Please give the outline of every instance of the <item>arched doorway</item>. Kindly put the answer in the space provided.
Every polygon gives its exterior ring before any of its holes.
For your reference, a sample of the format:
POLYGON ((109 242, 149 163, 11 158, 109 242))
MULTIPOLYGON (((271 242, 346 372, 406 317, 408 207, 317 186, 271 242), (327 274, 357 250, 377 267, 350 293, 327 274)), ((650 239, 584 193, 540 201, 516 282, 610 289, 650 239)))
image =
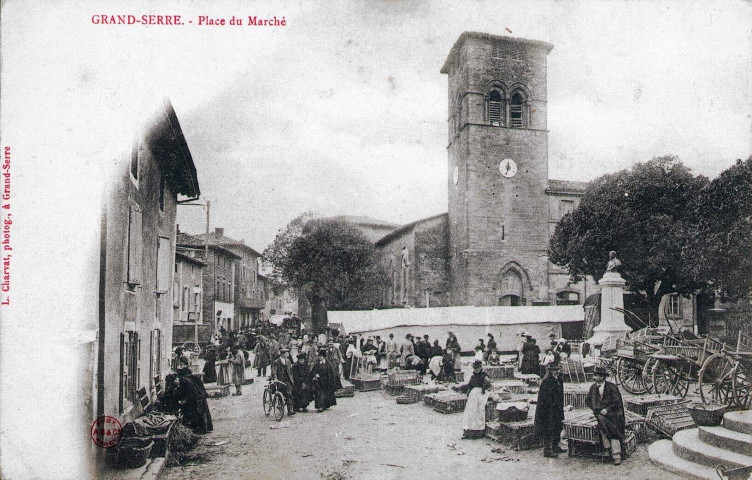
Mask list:
POLYGON ((499 305, 502 306, 517 306, 524 305, 524 284, 522 274, 515 268, 506 268, 501 275, 499 305))

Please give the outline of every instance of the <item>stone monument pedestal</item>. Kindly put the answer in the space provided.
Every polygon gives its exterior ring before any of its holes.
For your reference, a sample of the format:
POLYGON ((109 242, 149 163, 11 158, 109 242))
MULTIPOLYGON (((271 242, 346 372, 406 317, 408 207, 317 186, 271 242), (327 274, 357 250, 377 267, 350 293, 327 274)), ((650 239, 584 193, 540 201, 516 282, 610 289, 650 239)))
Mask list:
POLYGON ((602 346, 607 339, 612 338, 621 339, 625 338, 627 333, 631 332, 631 328, 626 325, 623 312, 611 309, 614 307, 623 309, 623 297, 624 287, 626 283, 619 273, 615 272, 606 272, 598 284, 601 286, 601 315, 600 324, 594 328, 594 335, 587 342, 595 347, 602 346))

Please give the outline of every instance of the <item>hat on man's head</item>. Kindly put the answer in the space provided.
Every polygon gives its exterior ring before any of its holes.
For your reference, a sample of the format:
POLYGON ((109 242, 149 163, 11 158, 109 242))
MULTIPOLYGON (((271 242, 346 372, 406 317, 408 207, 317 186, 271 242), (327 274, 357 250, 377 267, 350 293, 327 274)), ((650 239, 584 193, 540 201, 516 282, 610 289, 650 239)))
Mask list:
POLYGON ((391 332, 389 335, 390 338, 393 338, 394 336, 393 332, 392 334, 391 332))
POLYGON ((603 366, 596 366, 594 369, 593 375, 596 376, 601 376, 605 377, 609 376, 609 373, 607 369, 603 366))
POLYGON ((482 361, 478 360, 475 360, 473 363, 473 368, 480 367, 482 367, 482 361))
POLYGON ((285 347, 281 347, 283 348, 280 348, 280 353, 285 353, 285 352, 289 353, 290 351, 290 349, 285 347))
POLYGON ((545 367, 550 371, 559 371, 561 367, 558 361, 554 361, 550 363, 545 367))
POLYGON ((319 349, 318 351, 318 355, 321 356, 326 357, 327 351, 326 349, 319 349))
POLYGON ((307 357, 307 355, 302 353, 300 354, 298 354, 297 357, 298 360, 302 359, 306 359, 307 357))
POLYGON ((429 335, 425 334, 424 337, 424 338, 428 339, 426 338, 429 338, 429 335))

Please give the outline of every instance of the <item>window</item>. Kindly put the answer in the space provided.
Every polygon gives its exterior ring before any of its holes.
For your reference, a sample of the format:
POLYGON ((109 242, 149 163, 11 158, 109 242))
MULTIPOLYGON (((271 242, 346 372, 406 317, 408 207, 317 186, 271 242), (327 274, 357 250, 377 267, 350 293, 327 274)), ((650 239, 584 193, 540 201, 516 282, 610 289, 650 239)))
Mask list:
POLYGON ((680 308, 680 301, 679 294, 670 294, 667 299, 666 306, 666 313, 668 316, 677 317, 681 315, 680 308))
POLYGON ((127 283, 133 286, 141 284, 143 243, 142 234, 142 214, 140 210, 137 206, 130 206, 128 222, 128 245, 127 249, 128 259, 127 283))
POLYGON ((199 312, 200 310, 200 294, 198 293, 194 293, 194 310, 195 312, 199 312))
POLYGON ((493 90, 488 97, 488 114, 490 125, 495 126, 501 126, 503 123, 503 119, 505 115, 502 96, 498 90, 493 90))
POLYGON ((563 291, 556 294, 556 305, 579 305, 579 293, 574 291, 563 291))
POLYGON ((121 333, 120 341, 120 354, 121 374, 119 406, 120 413, 124 413, 126 406, 126 401, 134 405, 138 402, 138 380, 140 376, 139 358, 140 354, 140 341, 138 337, 138 332, 130 331, 121 333))
POLYGON ((462 112, 463 96, 461 92, 458 97, 457 108, 457 124, 456 129, 457 133, 459 133, 461 129, 462 125, 462 112))
POLYGON ((216 281, 215 295, 215 299, 219 299, 221 302, 221 289, 220 285, 221 285, 219 280, 216 281))
POLYGON ((156 293, 166 293, 169 288, 171 277, 172 265, 170 253, 170 241, 168 237, 159 236, 157 244, 157 266, 156 270, 157 274, 156 289, 156 293))
POLYGON ((189 307, 189 287, 185 286, 183 288, 183 292, 181 304, 181 309, 184 311, 188 309, 189 307))
POLYGON ((495 42, 492 46, 492 58, 497 59, 503 59, 521 61, 526 61, 526 51, 524 47, 504 42, 495 42))
POLYGON ((523 305, 522 298, 517 295, 509 294, 511 295, 506 295, 502 296, 499 300, 499 306, 518 306, 523 305))
POLYGON ((179 297, 180 293, 179 284, 177 280, 176 279, 173 283, 173 290, 172 294, 173 302, 173 306, 177 308, 180 304, 180 300, 179 297))
POLYGON ((525 118, 524 113, 525 105, 525 101, 524 97, 521 92, 518 91, 513 94, 511 98, 510 117, 510 126, 516 128, 521 128, 525 126, 525 118))
POLYGON ((559 217, 560 219, 565 215, 573 212, 574 208, 574 201, 572 200, 561 200, 559 204, 559 217))

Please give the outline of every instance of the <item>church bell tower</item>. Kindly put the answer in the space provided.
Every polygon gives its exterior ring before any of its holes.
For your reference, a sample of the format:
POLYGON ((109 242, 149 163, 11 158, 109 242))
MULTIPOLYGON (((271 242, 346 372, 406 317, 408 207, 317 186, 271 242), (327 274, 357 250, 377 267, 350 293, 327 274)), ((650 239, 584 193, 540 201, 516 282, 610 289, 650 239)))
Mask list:
POLYGON ((548 302, 548 199, 546 193, 548 185, 547 84, 546 80, 547 56, 553 46, 545 42, 479 33, 464 32, 451 50, 441 72, 448 75, 448 136, 449 242, 451 303, 455 305, 525 305, 542 304, 548 302))

